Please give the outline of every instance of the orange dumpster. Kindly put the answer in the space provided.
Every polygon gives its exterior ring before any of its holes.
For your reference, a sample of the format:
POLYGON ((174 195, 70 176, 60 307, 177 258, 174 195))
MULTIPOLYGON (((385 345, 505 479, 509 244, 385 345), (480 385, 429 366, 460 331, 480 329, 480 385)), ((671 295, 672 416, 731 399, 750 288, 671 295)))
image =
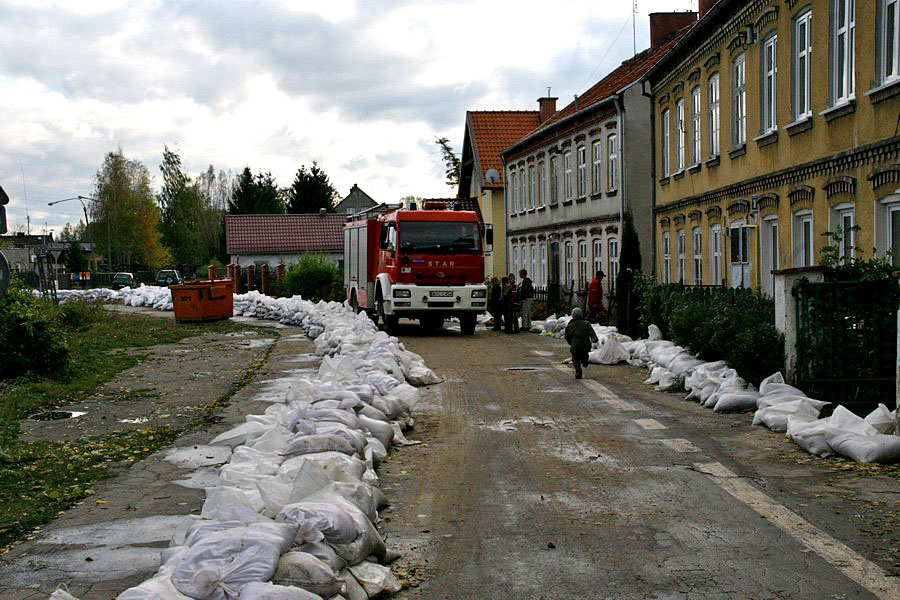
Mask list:
POLYGON ((233 290, 232 281, 227 279, 219 280, 189 280, 177 285, 168 286, 171 291, 175 317, 178 322, 201 322, 227 319, 233 316, 233 290))

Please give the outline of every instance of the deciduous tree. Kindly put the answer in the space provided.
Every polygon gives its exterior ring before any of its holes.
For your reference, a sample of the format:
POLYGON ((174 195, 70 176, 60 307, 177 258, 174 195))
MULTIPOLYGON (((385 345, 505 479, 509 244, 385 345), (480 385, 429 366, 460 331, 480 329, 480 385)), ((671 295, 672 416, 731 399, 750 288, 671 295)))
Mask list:
POLYGON ((163 163, 159 166, 163 177, 163 184, 157 199, 161 214, 160 227, 163 242, 171 251, 174 262, 180 265, 198 265, 207 258, 204 240, 200 228, 202 208, 201 198, 196 189, 190 185, 191 179, 183 170, 180 156, 164 145, 163 163))

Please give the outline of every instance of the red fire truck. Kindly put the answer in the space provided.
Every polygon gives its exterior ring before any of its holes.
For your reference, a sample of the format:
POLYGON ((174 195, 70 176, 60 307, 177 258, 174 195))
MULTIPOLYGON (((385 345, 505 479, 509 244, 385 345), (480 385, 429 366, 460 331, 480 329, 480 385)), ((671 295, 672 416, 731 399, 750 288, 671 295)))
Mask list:
POLYGON ((382 321, 385 331, 393 334, 401 317, 419 320, 422 327, 439 327, 446 318, 458 317, 462 334, 474 334, 477 315, 485 313, 487 303, 481 230, 475 212, 447 208, 447 202, 426 202, 421 211, 414 205, 382 214, 364 213, 349 217, 344 229, 344 276, 347 300, 357 312, 365 310, 374 322, 382 321))

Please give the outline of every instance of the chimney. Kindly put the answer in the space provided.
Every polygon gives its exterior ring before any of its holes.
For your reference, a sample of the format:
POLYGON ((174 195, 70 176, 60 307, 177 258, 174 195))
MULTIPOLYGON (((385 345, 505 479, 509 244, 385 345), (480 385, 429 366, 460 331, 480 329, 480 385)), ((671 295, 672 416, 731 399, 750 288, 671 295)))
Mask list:
POLYGON ((699 17, 702 18, 708 10, 712 8, 717 2, 717 0, 699 0, 699 17))
MULTIPOLYGON (((689 25, 697 21, 697 13, 693 12, 667 12, 663 13, 652 13, 649 15, 650 23, 650 29, 651 47, 656 47, 666 40, 670 34, 680 30, 689 25)), ((709 5, 713 4, 715 0, 708 0, 709 5)))
POLYGON ((320 208, 319 211, 319 215, 321 216, 325 216, 327 213, 327 209, 325 208, 320 208))
POLYGON ((537 99, 539 106, 539 123, 543 123, 553 115, 557 111, 556 106, 557 97, 543 97, 537 99))

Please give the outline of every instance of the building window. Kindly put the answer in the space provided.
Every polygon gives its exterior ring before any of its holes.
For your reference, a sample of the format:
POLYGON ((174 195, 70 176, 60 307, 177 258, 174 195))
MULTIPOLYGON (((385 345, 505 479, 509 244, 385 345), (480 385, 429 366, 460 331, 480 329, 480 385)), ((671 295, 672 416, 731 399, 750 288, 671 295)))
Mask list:
POLYGON ((794 61, 793 72, 794 78, 793 82, 794 120, 799 120, 812 115, 810 96, 811 55, 812 51, 811 23, 812 15, 811 11, 807 11, 797 17, 794 22, 794 61))
POLYGON ((619 267, 618 240, 614 238, 609 240, 609 277, 610 275, 609 284, 610 292, 614 291, 619 267))
POLYGON ((746 143, 746 58, 744 54, 740 54, 735 60, 732 66, 732 141, 733 147, 737 148, 746 143))
POLYGON ((530 165, 528 170, 529 172, 529 184, 530 188, 529 193, 529 204, 528 208, 532 209, 535 208, 536 203, 537 191, 537 182, 536 169, 534 165, 530 165))
POLYGON ((693 273, 693 281, 694 285, 702 285, 703 281, 702 274, 702 265, 703 261, 702 252, 702 235, 700 227, 695 227, 692 232, 693 273))
POLYGON ((811 211, 806 210, 795 213, 793 219, 793 265, 797 267, 812 266, 815 262, 814 255, 813 216, 811 211))
POLYGON ((677 282, 684 283, 685 275, 685 253, 686 237, 684 229, 678 229, 677 234, 677 282))
POLYGON ((721 247, 722 249, 721 226, 717 224, 710 227, 710 237, 711 265, 712 269, 710 275, 712 285, 721 285, 722 279, 721 272, 722 274, 721 247))
POLYGON ((614 134, 610 134, 607 139, 607 157, 608 161, 607 170, 608 190, 611 191, 617 189, 618 181, 618 151, 617 136, 614 134))
POLYGON ((547 249, 546 244, 540 244, 540 279, 541 285, 547 285, 547 249))
POLYGON ((832 210, 832 230, 838 237, 829 243, 837 243, 838 247, 838 253, 841 263, 850 264, 855 257, 855 219, 854 208, 852 204, 847 203, 835 206, 832 210))
POLYGON ((732 287, 749 287, 750 255, 749 227, 742 221, 736 221, 730 224, 730 260, 732 268, 731 275, 732 273, 731 281, 732 287))
POLYGON ((517 273, 518 272, 519 252, 519 247, 513 247, 512 252, 512 270, 517 273))
POLYGON ((695 165, 699 163, 701 159, 701 102, 701 91, 699 86, 692 88, 691 97, 691 157, 691 164, 695 165))
POLYGON ((571 152, 566 152, 564 155, 564 166, 565 188, 565 200, 571 200, 574 196, 572 161, 571 152))
POLYGON ((588 281, 587 277, 588 271, 588 246, 586 241, 580 241, 578 245, 578 250, 579 254, 578 258, 579 262, 579 289, 584 289, 586 286, 588 281))
POLYGON ((772 35, 764 40, 762 51, 762 59, 761 104, 762 108, 761 115, 761 128, 763 134, 773 131, 777 128, 777 109, 776 105, 777 87, 777 35, 772 35))
POLYGON ((509 184, 508 188, 509 192, 509 206, 510 214, 513 214, 517 212, 517 184, 516 173, 513 171, 511 171, 509 177, 509 184))
POLYGON ((880 4, 879 9, 880 20, 878 30, 878 58, 880 79, 881 83, 887 83, 900 77, 900 26, 900 0, 879 0, 880 4))
POLYGON ((587 190, 587 174, 586 151, 585 146, 579 146, 577 149, 577 186, 578 196, 582 197, 586 196, 587 190))
POLYGON ((546 164, 542 161, 538 163, 538 180, 536 204, 539 208, 544 206, 544 201, 546 185, 546 164))
POLYGON ((593 265, 592 274, 602 270, 602 250, 603 246, 602 241, 599 237, 593 240, 593 265))
POLYGON ((525 170, 521 169, 519 172, 520 185, 519 204, 519 212, 526 210, 529 201, 528 198, 528 184, 525 170))
POLYGON ((685 164, 685 108, 683 99, 679 99, 676 103, 676 167, 677 171, 683 171, 685 164))
POLYGON ((551 159, 550 176, 550 203, 555 205, 558 201, 559 181, 559 161, 557 156, 553 156, 551 159))
POLYGON ((761 272, 762 289, 771 296, 774 296, 774 277, 771 272, 779 268, 779 255, 778 222, 777 217, 769 217, 764 220, 760 229, 761 235, 760 259, 762 267, 761 272))
POLYGON ((663 177, 668 177, 670 173, 669 162, 669 144, 670 114, 669 108, 663 111, 661 121, 661 169, 663 177))
POLYGON ((530 254, 531 260, 528 269, 528 273, 533 280, 536 276, 536 273, 538 265, 537 260, 537 248, 533 243, 530 247, 530 254))
POLYGON ((602 141, 595 141, 592 146, 593 169, 592 176, 593 183, 592 190, 594 194, 602 192, 602 141))
POLYGON ((565 285, 569 287, 574 286, 574 267, 573 246, 572 242, 566 242, 564 247, 565 267, 565 285))
POLYGON ((848 101, 854 97, 854 78, 855 60, 854 53, 855 31, 855 0, 831 0, 832 7, 831 32, 831 95, 832 105, 837 105, 848 101))
POLYGON ((662 245, 663 249, 663 268, 662 279, 663 283, 671 283, 670 274, 670 263, 671 259, 670 248, 670 232, 663 232, 663 241, 662 245))
POLYGON ((708 84, 708 121, 710 140, 710 156, 713 157, 720 155, 720 75, 717 73, 710 77, 708 84))

